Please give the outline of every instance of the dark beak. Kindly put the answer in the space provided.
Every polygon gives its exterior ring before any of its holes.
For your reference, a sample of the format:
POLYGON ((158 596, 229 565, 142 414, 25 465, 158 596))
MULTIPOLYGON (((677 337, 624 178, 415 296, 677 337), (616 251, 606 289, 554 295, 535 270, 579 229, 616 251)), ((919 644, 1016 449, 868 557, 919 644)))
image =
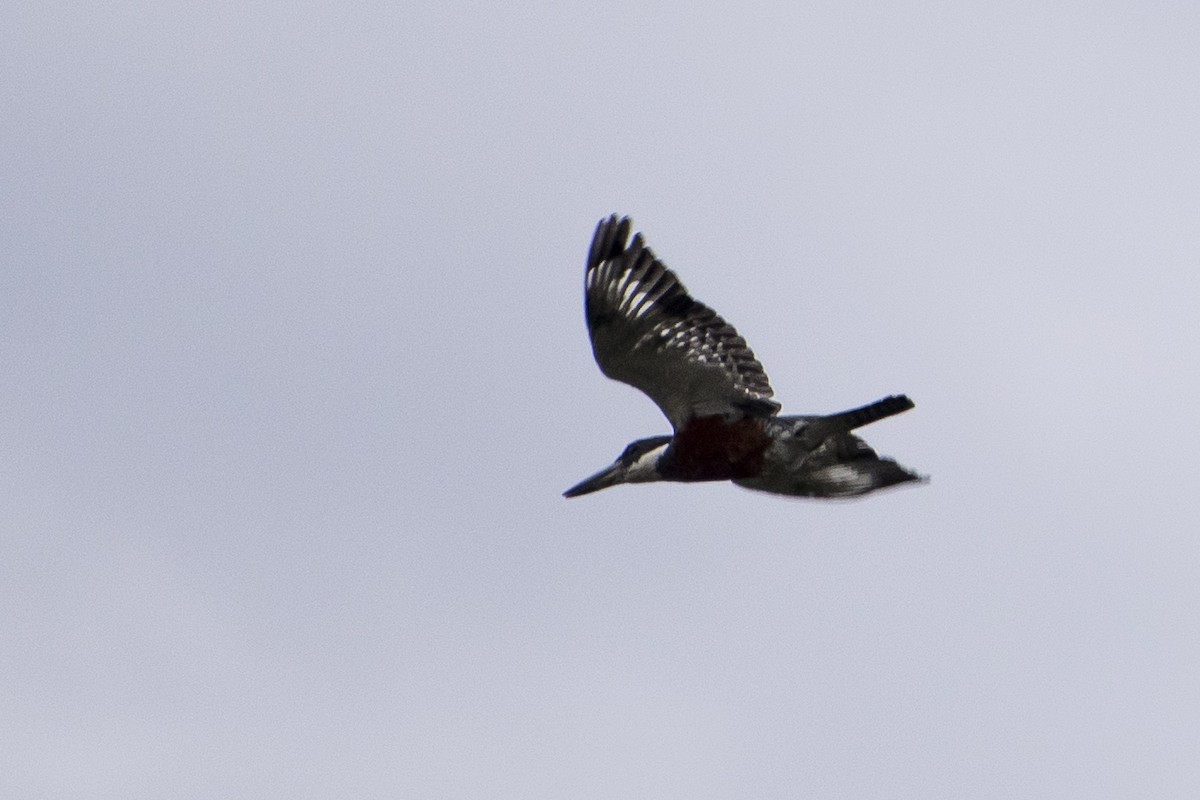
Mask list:
POLYGON ((620 462, 617 462, 587 478, 564 492, 563 496, 569 498, 580 496, 613 486, 622 482, 623 471, 620 462))

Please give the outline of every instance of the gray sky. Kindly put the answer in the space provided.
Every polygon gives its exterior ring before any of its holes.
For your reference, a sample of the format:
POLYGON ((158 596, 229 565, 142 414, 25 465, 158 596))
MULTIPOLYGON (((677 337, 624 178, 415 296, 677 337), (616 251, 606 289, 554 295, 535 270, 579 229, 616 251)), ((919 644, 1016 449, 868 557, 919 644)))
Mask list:
POLYGON ((0 27, 0 712, 0 796, 30 798, 1195 798, 1200 788, 1200 564, 1196 309, 1200 298, 1200 11, 1188 3, 568 4, 185 4, 16 4, 0 27), (789 500, 718 485, 624 487, 568 502, 559 493, 665 423, 648 399, 599 375, 582 321, 582 261, 597 218, 626 212, 694 294, 736 324, 766 366, 787 413, 835 411, 906 391, 918 408, 863 432, 877 449, 934 478, 932 483, 844 504, 789 500))

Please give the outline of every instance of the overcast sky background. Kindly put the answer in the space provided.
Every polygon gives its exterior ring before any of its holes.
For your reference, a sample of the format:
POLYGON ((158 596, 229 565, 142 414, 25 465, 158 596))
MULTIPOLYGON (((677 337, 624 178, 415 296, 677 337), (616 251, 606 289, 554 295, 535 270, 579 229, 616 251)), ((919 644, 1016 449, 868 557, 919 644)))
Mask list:
POLYGON ((617 4, 159 3, 9 3, 0 37, 0 796, 16 798, 1185 798, 1200 794, 1200 503, 1197 412, 1200 275, 1200 7, 1186 3, 617 4), (690 290, 738 327, 766 367, 786 413, 832 412, 905 391, 918 408, 863 431, 872 445, 933 481, 842 504, 783 499, 722 484, 622 487, 568 502, 559 493, 667 423, 644 396, 603 378, 592 360, 582 316, 582 263, 597 219, 626 212, 690 290))

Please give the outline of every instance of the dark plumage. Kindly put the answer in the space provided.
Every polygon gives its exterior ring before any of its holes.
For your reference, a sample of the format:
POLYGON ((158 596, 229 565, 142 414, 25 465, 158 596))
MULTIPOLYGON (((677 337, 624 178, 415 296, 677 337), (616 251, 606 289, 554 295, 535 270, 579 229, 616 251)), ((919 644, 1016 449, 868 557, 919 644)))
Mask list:
POLYGON ((764 369, 740 334, 713 310, 692 298, 677 277, 658 260, 638 232, 629 242, 630 219, 614 215, 599 221, 588 256, 585 277, 585 314, 596 360, 604 375, 640 389, 657 404, 674 427, 674 435, 634 441, 614 464, 564 493, 569 498, 625 482, 731 480, 745 487, 783 494, 825 497, 853 496, 921 477, 881 457, 849 431, 914 407, 906 396, 891 396, 860 408, 834 414, 781 417, 764 369))

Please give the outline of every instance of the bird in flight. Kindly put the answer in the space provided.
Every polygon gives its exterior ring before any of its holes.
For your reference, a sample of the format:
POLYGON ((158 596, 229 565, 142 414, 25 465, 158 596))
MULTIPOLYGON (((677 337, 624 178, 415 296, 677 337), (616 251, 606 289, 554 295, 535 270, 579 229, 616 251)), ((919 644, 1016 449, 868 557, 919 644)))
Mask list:
POLYGON ((631 219, 614 215, 599 221, 588 256, 585 277, 585 315, 595 358, 604 375, 639 389, 655 402, 670 422, 675 433, 631 442, 613 464, 564 492, 572 498, 623 483, 659 481, 690 482, 728 480, 746 488, 786 495, 828 498, 852 497, 897 484, 925 479, 881 456, 850 431, 915 407, 905 395, 893 395, 855 409, 827 415, 781 416, 766 374, 743 338, 715 311, 692 298, 675 275, 654 254, 638 232, 629 242, 631 219))

